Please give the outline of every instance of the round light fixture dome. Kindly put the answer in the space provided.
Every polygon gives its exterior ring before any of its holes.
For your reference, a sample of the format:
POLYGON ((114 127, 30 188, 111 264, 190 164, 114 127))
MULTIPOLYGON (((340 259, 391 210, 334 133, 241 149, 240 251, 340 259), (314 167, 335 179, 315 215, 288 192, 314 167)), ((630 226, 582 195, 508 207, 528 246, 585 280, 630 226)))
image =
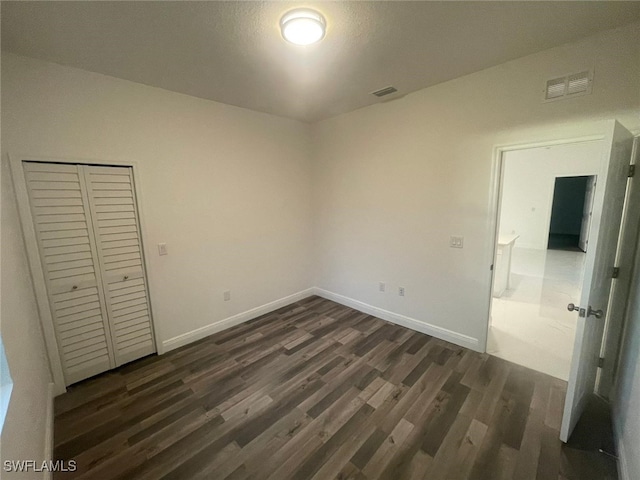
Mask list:
POLYGON ((315 11, 307 9, 296 9, 285 14, 280 21, 282 36, 288 41, 297 45, 309 45, 317 42, 323 38, 325 33, 326 24, 322 15, 315 11))

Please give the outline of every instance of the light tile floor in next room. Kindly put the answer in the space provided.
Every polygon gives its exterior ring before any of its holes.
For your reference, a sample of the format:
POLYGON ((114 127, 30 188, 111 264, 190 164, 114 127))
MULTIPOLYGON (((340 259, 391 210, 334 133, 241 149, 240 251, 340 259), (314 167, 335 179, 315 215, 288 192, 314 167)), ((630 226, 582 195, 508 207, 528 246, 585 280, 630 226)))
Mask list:
POLYGON ((585 253, 569 251, 525 249, 516 247, 513 252, 510 288, 499 298, 493 298, 491 327, 489 333, 487 349, 488 353, 564 380, 568 379, 577 319, 577 313, 567 311, 567 303, 579 304, 585 253))

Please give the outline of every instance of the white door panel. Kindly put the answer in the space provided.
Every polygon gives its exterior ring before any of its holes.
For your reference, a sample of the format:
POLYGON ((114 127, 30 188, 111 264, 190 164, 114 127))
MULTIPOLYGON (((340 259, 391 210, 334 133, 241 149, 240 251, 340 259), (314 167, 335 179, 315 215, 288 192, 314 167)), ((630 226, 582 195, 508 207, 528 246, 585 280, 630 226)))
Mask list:
POLYGON ((110 331, 100 275, 97 271, 98 259, 94 241, 89 232, 91 221, 90 214, 84 208, 82 175, 79 166, 25 162, 24 168, 32 215, 58 344, 65 381, 67 385, 115 367, 115 360, 109 344, 110 331), (89 329, 92 333, 90 337, 85 334, 89 329), (69 207, 69 200, 75 203, 69 207))
POLYGON ((633 135, 617 122, 612 120, 607 139, 603 142, 604 147, 602 167, 594 193, 589 240, 586 259, 583 285, 568 387, 560 435, 562 441, 567 441, 583 411, 588 396, 594 392, 598 363, 611 287, 612 275, 619 235, 633 141, 633 135), (591 311, 603 311, 600 319, 591 311))
POLYGON ((25 161, 23 165, 31 211, 53 319, 55 333, 66 385, 85 379, 155 351, 141 245, 140 231, 136 208, 134 184, 130 168, 89 166, 25 161))
POLYGON ((130 168, 87 166, 84 170, 88 191, 90 208, 94 219, 93 228, 95 235, 107 302, 108 315, 112 326, 112 338, 117 366, 132 360, 155 352, 155 349, 141 243, 141 238, 136 206, 134 183, 130 168), (124 246, 123 242, 130 242, 124 246))

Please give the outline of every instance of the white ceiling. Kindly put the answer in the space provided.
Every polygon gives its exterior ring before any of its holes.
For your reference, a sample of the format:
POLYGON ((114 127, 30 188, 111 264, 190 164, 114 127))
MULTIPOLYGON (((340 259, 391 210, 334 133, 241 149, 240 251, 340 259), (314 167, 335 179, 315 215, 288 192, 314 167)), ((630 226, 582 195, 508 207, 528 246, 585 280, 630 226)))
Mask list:
POLYGON ((2 46, 4 50, 242 107, 312 122, 382 101, 369 93, 393 84, 401 95, 608 29, 640 20, 640 2, 539 2, 274 2, 2 2, 2 46), (298 6, 314 7, 326 16, 328 28, 325 40, 313 46, 299 47, 286 43, 279 34, 279 20, 283 13, 298 6))

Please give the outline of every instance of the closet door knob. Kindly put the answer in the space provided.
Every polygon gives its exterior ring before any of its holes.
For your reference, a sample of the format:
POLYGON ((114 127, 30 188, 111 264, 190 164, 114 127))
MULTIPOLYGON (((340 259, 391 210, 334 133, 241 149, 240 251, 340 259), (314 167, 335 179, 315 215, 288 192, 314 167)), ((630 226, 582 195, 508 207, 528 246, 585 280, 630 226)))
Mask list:
POLYGON ((77 285, 73 285, 72 288, 72 290, 75 290, 79 287, 77 285))
POLYGON ((126 275, 123 277, 123 280, 127 280, 129 277, 130 276, 126 275))

